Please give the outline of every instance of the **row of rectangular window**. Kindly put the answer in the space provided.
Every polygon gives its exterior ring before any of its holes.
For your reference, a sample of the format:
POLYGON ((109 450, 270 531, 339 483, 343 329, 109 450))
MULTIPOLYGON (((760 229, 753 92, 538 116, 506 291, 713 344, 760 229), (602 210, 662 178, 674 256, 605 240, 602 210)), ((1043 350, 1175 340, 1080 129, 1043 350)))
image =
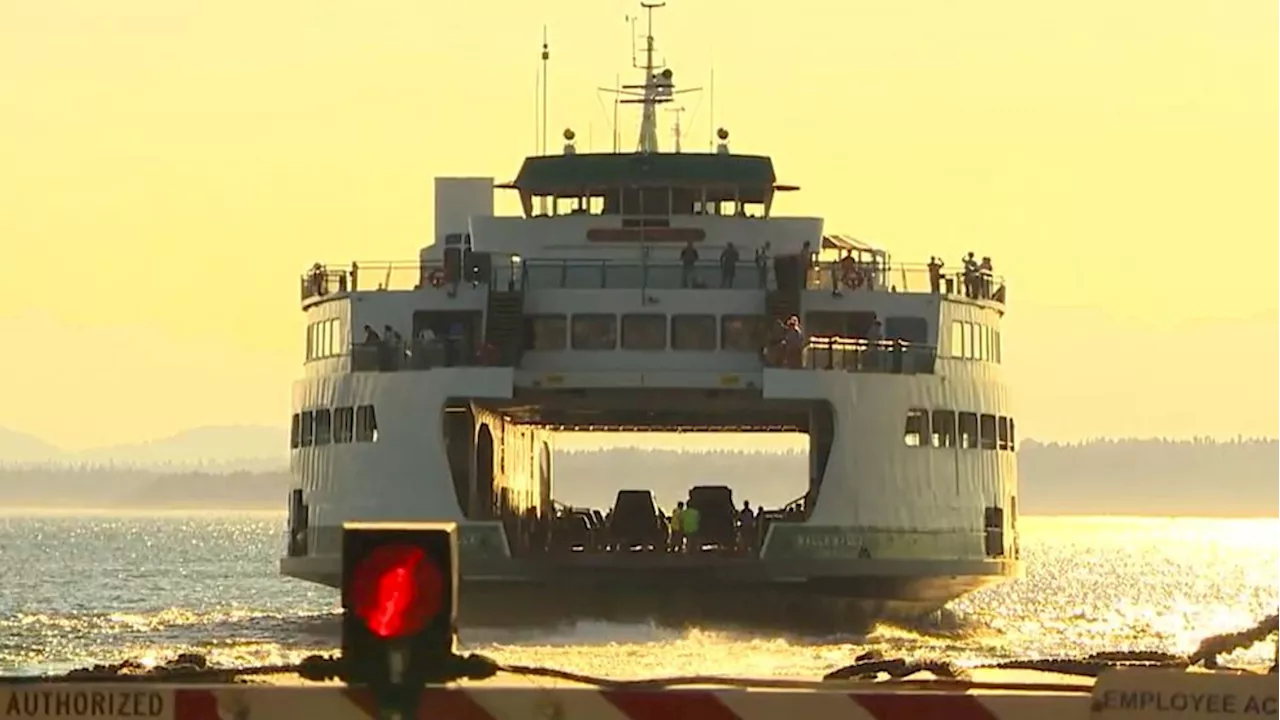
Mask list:
POLYGON ((337 318, 333 318, 308 323, 306 333, 306 361, 338 356, 344 354, 348 343, 343 331, 341 319, 337 318))
POLYGON ((912 407, 907 414, 904 431, 904 443, 913 447, 953 448, 1015 451, 1015 421, 1009 417, 941 409, 931 410, 912 407))
MULTIPOLYGON (((617 350, 661 351, 669 349, 685 351, 714 351, 718 349, 731 351, 758 352, 767 338, 769 326, 767 317, 756 315, 677 314, 671 316, 655 313, 620 315, 595 313, 583 313, 570 316, 555 314, 526 316, 525 349, 534 351, 589 350, 617 350)), ((898 328, 912 336, 901 338, 914 342, 924 342, 927 323, 923 318, 888 318, 886 322, 890 329, 898 328)), ((899 337, 888 332, 885 337, 899 337)), ((818 331, 810 328, 810 335, 818 331)))
POLYGON ((292 415, 290 445, 292 449, 331 444, 376 442, 378 438, 378 427, 374 405, 362 405, 355 407, 349 406, 302 411, 292 415))
POLYGON ((950 348, 950 357, 956 358, 981 360, 997 363, 1002 362, 1002 347, 1000 331, 982 324, 956 320, 951 323, 950 348))

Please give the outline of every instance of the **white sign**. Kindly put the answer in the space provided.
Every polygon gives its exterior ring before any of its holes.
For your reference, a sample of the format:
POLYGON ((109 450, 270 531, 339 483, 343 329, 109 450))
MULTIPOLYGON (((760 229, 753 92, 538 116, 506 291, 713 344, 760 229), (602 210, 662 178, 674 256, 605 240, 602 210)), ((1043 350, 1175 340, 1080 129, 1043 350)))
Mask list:
POLYGON ((1213 673, 1166 669, 1133 668, 1108 671, 1100 676, 1093 687, 1091 712, 1092 720, 1186 720, 1238 716, 1242 718, 1277 718, 1277 676, 1220 672, 1213 673))

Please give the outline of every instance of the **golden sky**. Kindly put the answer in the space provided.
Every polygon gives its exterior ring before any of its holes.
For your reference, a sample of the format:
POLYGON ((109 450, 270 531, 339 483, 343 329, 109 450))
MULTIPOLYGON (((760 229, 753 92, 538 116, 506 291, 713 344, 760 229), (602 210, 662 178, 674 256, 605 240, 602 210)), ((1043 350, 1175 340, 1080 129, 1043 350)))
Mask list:
MULTIPOLYGON (((0 4, 0 332, 7 342, 0 364, 0 426, 30 432, 70 448, 151 438, 201 424, 286 422, 290 380, 300 372, 304 335, 296 275, 311 263, 411 259, 430 236, 432 177, 453 174, 511 177, 534 147, 535 83, 543 24, 551 36, 550 128, 574 127, 584 146, 608 149, 611 111, 595 91, 629 69, 628 1, 304 2, 296 0, 41 0, 0 4)), ((1023 437, 1277 434, 1277 3, 1273 0, 1081 0, 1069 2, 796 0, 786 3, 675 0, 658 15, 658 41, 680 84, 702 86, 715 66, 715 123, 731 129, 734 150, 774 155, 782 181, 803 186, 774 211, 826 216, 829 228, 887 245, 899 261, 988 253, 1012 284, 1005 348, 1023 437)), ((685 100, 686 148, 707 148, 711 103, 694 95, 685 100)), ((624 113, 623 143, 634 143, 635 116, 624 113)))

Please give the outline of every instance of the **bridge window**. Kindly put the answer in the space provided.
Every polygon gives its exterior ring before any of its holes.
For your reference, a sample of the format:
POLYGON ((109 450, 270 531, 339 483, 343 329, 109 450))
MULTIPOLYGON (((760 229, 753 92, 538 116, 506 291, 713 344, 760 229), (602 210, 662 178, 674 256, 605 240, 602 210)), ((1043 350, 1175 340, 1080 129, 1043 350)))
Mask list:
POLYGON ((301 413, 301 422, 300 447, 308 447, 312 445, 314 440, 314 414, 310 411, 305 411, 301 413))
POLYGON ((960 358, 964 357, 964 346, 963 342, 964 336, 964 329, 962 321, 952 321, 950 333, 950 349, 949 356, 955 358, 960 358))
POLYGON ((557 351, 564 350, 567 345, 567 331, 568 323, 566 315, 532 315, 525 318, 526 331, 525 336, 526 350, 549 351, 557 351))
POLYGON ((348 443, 352 442, 354 435, 354 409, 349 406, 335 408, 333 412, 333 442, 338 443, 348 443))
POLYGON ((577 314, 572 317, 572 347, 576 350, 614 350, 617 346, 617 316, 610 314, 577 314))
POLYGON ((1002 361, 1002 355, 1001 334, 998 329, 993 329, 993 361, 1000 364, 1002 361))
POLYGON ((892 340, 902 340, 910 343, 921 344, 927 344, 928 336, 928 322, 925 318, 917 317, 901 316, 903 317, 888 317, 885 322, 885 329, 884 338, 892 340))
POLYGON ((1016 451, 1015 430, 1015 424, 1013 418, 1008 418, 1008 449, 1011 451, 1016 451))
POLYGON ((764 320, 761 316, 753 315, 724 315, 721 320, 722 330, 721 335, 722 349, 729 351, 734 351, 758 353, 763 348, 765 336, 764 329, 764 320))
POLYGON ((671 345, 674 350, 713 351, 717 349, 717 338, 716 317, 712 315, 672 315, 671 320, 671 345))
POLYGON ((980 419, 979 437, 980 443, 980 448, 988 450, 995 450, 998 448, 997 427, 996 417, 988 414, 981 414, 980 419))
POLYGON ((332 438, 332 424, 331 411, 326 408, 314 411, 315 436, 314 441, 314 445, 325 445, 329 444, 332 438))
POLYGON ((1008 417, 1001 416, 997 418, 998 427, 997 431, 998 441, 998 450, 1011 450, 1010 435, 1010 422, 1008 417))
POLYGON ((373 405, 361 405, 356 408, 356 427, 355 438, 357 442, 375 442, 378 437, 378 427, 375 409, 373 405))
POLYGON ((665 350, 667 343, 667 316, 660 314, 629 314, 622 317, 622 348, 628 350, 665 350))
POLYGON ((950 410, 934 410, 932 416, 932 446, 936 448, 951 448, 957 446, 956 414, 950 410))
POLYGON ((978 418, 977 414, 969 412, 958 412, 959 446, 962 449, 975 449, 978 445, 978 418))
POLYGON ((300 447, 301 417, 299 413, 294 413, 291 418, 290 443, 290 448, 293 449, 300 447))
POLYGON ((307 324, 306 343, 306 360, 312 360, 338 356, 342 354, 345 346, 341 321, 338 317, 314 322, 307 324))
POLYGON ((912 408, 908 411, 905 424, 904 435, 904 441, 907 446, 914 447, 928 447, 930 443, 929 414, 928 410, 912 408))

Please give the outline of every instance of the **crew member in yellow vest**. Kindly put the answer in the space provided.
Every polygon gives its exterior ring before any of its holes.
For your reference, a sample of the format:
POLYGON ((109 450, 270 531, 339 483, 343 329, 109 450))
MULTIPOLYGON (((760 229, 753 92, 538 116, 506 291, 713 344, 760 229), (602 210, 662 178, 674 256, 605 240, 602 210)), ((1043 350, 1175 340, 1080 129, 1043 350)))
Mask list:
POLYGON ((682 549, 683 543, 682 520, 682 516, 684 512, 684 502, 678 502, 676 507, 671 514, 670 523, 669 551, 678 552, 682 549))
POLYGON ((700 523, 700 512, 690 504, 685 507, 681 517, 681 528, 685 537, 686 549, 699 549, 701 544, 698 538, 700 523))

